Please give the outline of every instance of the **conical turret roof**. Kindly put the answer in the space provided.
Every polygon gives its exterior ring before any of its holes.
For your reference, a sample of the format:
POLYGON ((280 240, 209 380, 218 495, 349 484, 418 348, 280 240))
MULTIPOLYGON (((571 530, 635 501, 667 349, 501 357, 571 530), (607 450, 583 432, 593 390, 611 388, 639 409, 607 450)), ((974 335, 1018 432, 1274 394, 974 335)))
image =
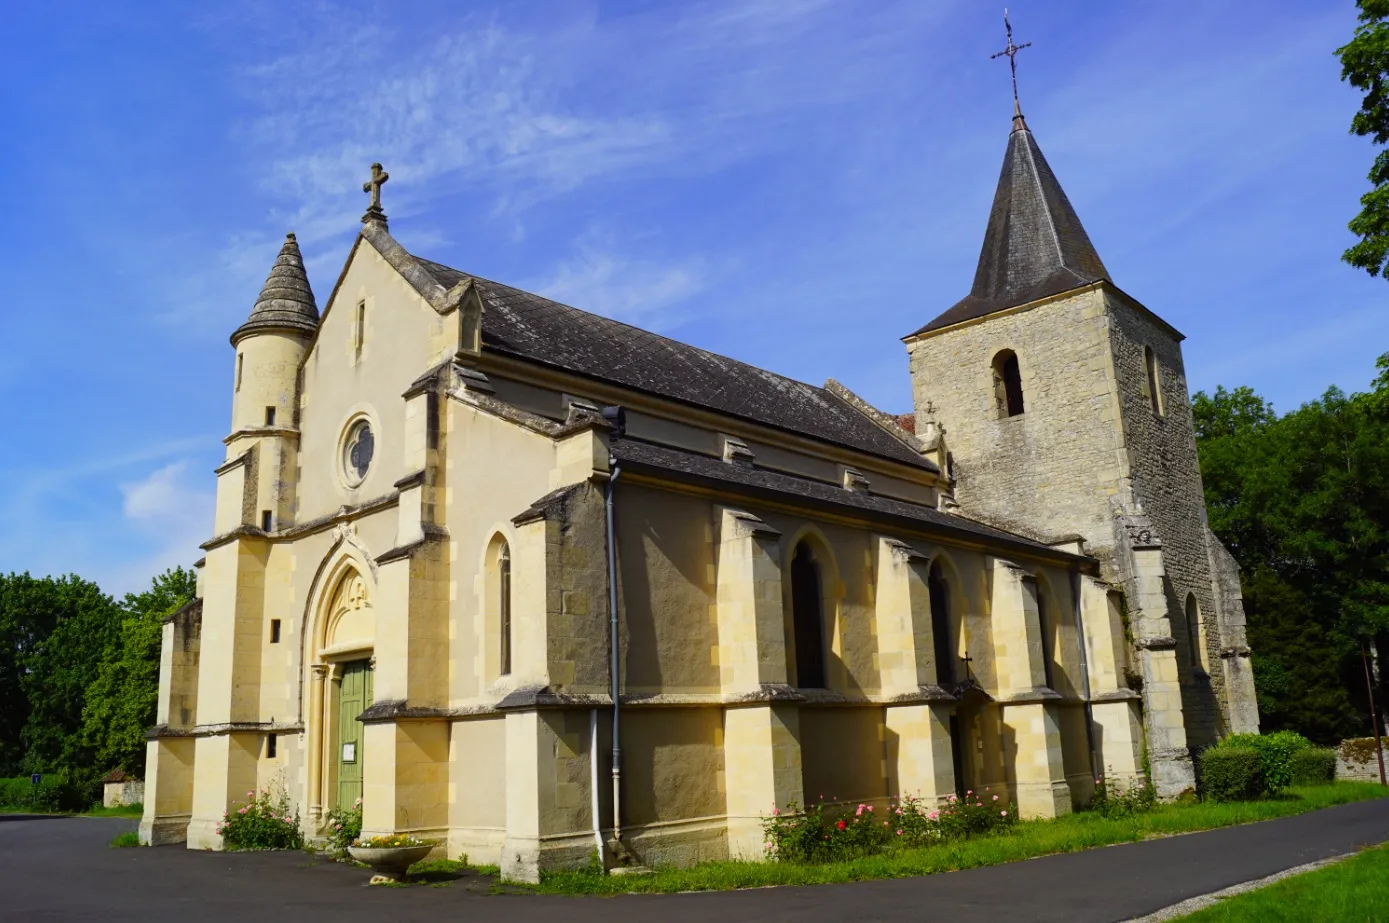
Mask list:
POLYGON ((1110 278, 1106 269, 1017 107, 971 293, 916 333, 925 333, 1110 278))
POLYGON ((319 315, 295 235, 291 232, 286 235, 286 239, 247 321, 233 333, 232 338, 233 345, 243 337, 260 330, 296 330, 310 336, 316 331, 319 315))

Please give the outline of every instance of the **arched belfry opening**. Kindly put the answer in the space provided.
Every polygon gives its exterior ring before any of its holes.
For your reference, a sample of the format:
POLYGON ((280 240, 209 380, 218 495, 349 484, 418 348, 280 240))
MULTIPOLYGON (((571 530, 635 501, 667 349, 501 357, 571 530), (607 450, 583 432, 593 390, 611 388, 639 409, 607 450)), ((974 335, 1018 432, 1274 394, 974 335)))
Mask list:
POLYGON ((1144 353, 1147 389, 1153 413, 1158 416, 1164 416, 1164 408, 1157 362, 1154 352, 1150 346, 1144 346, 1144 353))
POLYGON ((824 640, 824 619, 821 568, 808 542, 802 541, 797 544, 791 563, 791 599, 793 634, 795 653, 795 685, 804 688, 826 688, 824 640))
POLYGON ((1008 348, 999 352, 993 359, 992 368, 995 401, 1000 419, 1024 414, 1024 401, 1019 362, 1017 354, 1008 348))

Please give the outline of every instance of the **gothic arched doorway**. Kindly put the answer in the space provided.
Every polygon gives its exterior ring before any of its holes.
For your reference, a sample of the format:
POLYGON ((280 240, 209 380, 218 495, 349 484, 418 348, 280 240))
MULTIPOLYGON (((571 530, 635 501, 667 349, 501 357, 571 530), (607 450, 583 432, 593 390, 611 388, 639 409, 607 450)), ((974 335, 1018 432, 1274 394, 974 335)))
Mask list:
POLYGON ((335 807, 350 807, 362 797, 366 749, 360 714, 373 703, 373 679, 375 619, 368 579, 352 564, 344 561, 327 584, 334 589, 325 596, 309 638, 310 692, 306 724, 310 738, 308 765, 310 815, 319 819, 335 807))

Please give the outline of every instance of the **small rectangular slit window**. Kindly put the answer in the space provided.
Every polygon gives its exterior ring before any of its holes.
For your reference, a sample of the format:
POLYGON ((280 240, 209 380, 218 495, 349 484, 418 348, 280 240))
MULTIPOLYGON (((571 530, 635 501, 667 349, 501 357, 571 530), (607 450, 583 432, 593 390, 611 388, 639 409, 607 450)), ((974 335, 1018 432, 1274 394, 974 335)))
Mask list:
POLYGON ((266 740, 266 759, 275 759, 277 755, 277 734, 268 734, 266 740))
POLYGON ((235 377, 234 391, 239 392, 241 385, 243 374, 244 358, 244 354, 238 353, 236 366, 235 377))
POLYGON ((281 639, 281 619, 272 619, 270 625, 270 643, 279 643, 281 639))
POLYGON ((271 510, 263 510, 261 516, 261 527, 264 532, 271 532, 273 524, 273 515, 271 510))
POLYGON ((362 301, 357 304, 354 335, 354 350, 356 355, 360 357, 364 345, 365 323, 365 301, 362 301))
POLYGON ((265 426, 272 426, 275 424, 276 408, 272 406, 267 406, 265 409, 265 426))

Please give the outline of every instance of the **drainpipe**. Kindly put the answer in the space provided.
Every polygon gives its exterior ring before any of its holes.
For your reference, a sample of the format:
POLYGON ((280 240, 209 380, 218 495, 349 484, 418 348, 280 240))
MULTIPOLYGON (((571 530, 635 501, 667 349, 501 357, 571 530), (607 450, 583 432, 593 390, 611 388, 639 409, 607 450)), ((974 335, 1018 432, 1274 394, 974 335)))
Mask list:
POLYGON ((1088 639, 1084 629, 1081 600, 1081 581, 1078 567, 1073 566, 1071 570, 1071 584, 1075 621, 1078 633, 1082 686, 1084 701, 1086 731, 1091 777, 1093 779, 1102 777, 1097 773, 1095 743, 1093 727, 1093 715, 1087 653, 1088 639))
MULTIPOLYGON (((614 514, 615 486, 622 471, 615 457, 609 454, 610 473, 605 489, 605 503, 610 622, 610 669, 612 712, 612 769, 613 835, 615 850, 620 855, 626 853, 621 838, 621 784, 620 707, 619 697, 620 679, 618 589, 617 581, 614 514)), ((625 412, 621 406, 603 408, 602 415, 612 426, 610 439, 620 438, 625 433, 625 412)))

